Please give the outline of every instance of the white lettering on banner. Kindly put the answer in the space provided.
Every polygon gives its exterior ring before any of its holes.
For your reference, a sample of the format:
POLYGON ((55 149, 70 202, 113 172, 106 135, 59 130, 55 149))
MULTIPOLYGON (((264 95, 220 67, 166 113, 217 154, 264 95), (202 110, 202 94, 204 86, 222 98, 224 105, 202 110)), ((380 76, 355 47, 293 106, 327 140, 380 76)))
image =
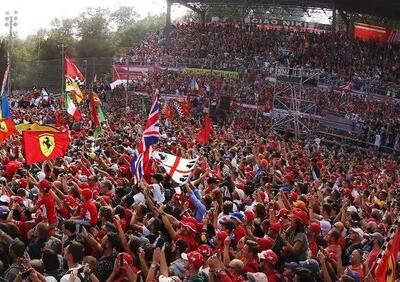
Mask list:
POLYGON ((328 30, 330 27, 330 25, 316 23, 312 23, 301 21, 292 20, 286 19, 281 20, 277 19, 263 18, 246 18, 243 20, 247 23, 260 24, 278 26, 285 29, 290 28, 304 28, 309 29, 324 30, 328 30))

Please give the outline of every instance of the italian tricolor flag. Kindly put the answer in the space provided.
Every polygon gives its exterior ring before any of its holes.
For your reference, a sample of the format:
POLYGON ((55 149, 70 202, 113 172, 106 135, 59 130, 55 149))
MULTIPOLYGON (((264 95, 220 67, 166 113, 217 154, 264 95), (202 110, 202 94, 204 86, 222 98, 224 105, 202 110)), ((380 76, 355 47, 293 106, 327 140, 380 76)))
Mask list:
POLYGON ((93 92, 91 93, 90 94, 90 106, 92 114, 92 118, 94 131, 94 137, 97 138, 101 135, 101 123, 106 121, 106 119, 103 111, 101 105, 101 101, 97 95, 97 94, 93 92))
POLYGON ((71 98, 69 93, 67 93, 66 96, 66 107, 68 114, 70 114, 73 118, 76 121, 80 120, 82 116, 81 113, 71 98))

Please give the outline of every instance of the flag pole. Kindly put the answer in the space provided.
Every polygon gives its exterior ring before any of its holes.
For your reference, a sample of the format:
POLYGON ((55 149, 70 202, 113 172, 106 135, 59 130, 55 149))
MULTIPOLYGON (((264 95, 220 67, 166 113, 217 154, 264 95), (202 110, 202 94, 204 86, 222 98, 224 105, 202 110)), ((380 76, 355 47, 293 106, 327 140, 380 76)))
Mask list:
POLYGON ((61 95, 63 95, 65 91, 64 92, 65 80, 65 72, 64 68, 65 68, 64 64, 65 60, 65 47, 64 43, 61 43, 61 56, 62 62, 61 67, 62 65, 62 72, 61 70, 62 75, 61 80, 61 95))
POLYGON ((129 77, 130 79, 129 74, 129 64, 128 60, 126 60, 127 72, 127 80, 126 85, 125 100, 125 110, 127 113, 128 101, 128 93, 129 77))

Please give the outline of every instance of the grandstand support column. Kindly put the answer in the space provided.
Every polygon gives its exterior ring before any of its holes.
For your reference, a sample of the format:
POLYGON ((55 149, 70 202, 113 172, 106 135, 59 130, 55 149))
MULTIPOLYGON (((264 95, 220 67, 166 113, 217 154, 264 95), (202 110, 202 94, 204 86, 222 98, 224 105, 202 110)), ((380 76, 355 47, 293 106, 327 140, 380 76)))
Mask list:
POLYGON ((170 39, 171 25, 171 12, 172 0, 167 0, 167 8, 166 19, 165 34, 164 33, 166 47, 168 47, 170 43, 170 39))
POLYGON ((201 20, 202 27, 203 26, 205 26, 206 20, 206 11, 202 11, 199 13, 201 20))
POLYGON ((336 29, 336 21, 337 23, 336 14, 336 5, 335 0, 334 0, 332 4, 332 32, 335 37, 336 29))

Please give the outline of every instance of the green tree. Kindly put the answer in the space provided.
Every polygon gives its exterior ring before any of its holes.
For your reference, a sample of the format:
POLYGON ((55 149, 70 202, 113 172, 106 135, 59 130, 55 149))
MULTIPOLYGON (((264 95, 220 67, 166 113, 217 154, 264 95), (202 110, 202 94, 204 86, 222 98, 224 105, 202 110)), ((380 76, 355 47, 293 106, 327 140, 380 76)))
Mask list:
POLYGON ((82 57, 106 57, 113 56, 115 48, 111 39, 111 32, 109 28, 110 18, 110 11, 107 9, 96 7, 98 8, 89 8, 79 16, 76 18, 77 26, 77 39, 76 48, 77 56, 82 57))
POLYGON ((7 41, 4 39, 6 38, 0 38, 0 76, 2 79, 3 73, 4 72, 7 62, 7 41))
POLYGON ((119 30, 131 25, 134 24, 139 17, 139 14, 135 11, 133 7, 122 6, 110 14, 110 20, 115 26, 117 30, 119 30))
POLYGON ((122 52, 122 50, 127 50, 125 49, 130 48, 135 44, 146 38, 151 34, 158 32, 160 32, 161 28, 165 25, 165 14, 154 16, 149 16, 136 22, 133 24, 128 26, 121 30, 119 30, 114 34, 113 39, 118 49, 117 51, 122 52))

